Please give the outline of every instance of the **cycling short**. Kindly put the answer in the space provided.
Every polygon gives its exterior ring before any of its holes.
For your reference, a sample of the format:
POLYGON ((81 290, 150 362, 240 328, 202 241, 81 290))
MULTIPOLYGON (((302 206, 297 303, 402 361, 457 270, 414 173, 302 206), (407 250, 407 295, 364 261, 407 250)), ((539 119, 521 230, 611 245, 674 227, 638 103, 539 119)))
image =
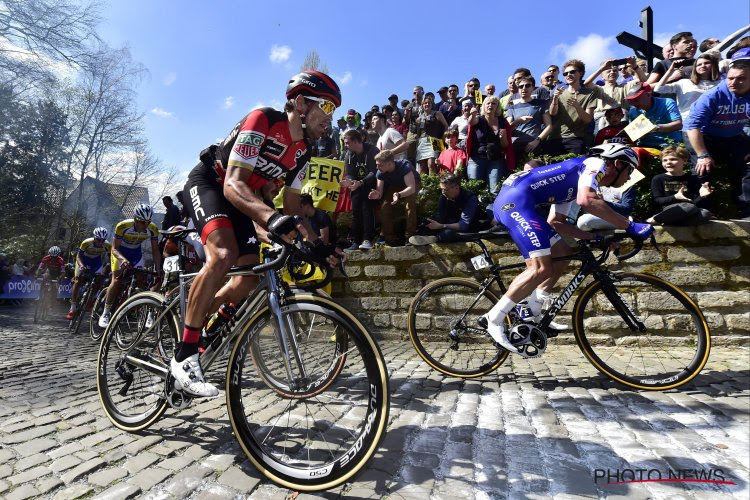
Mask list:
POLYGON ((506 226, 512 239, 526 259, 550 255, 552 246, 558 242, 561 238, 545 219, 536 212, 534 204, 527 201, 530 197, 521 189, 515 189, 511 186, 503 186, 493 205, 493 212, 496 220, 506 226))
MULTIPOLYGON (((81 259, 85 267, 93 274, 102 274, 103 270, 103 265, 104 263, 102 257, 97 257, 89 259, 82 257, 81 259)), ((76 261, 74 272, 74 277, 78 277, 80 272, 82 271, 77 260, 76 261)))
POLYGON ((194 223, 201 236, 201 241, 205 246, 208 236, 215 230, 221 228, 227 228, 232 230, 238 245, 239 255, 258 255, 260 246, 252 219, 238 210, 224 198, 222 185, 217 182, 215 172, 200 162, 190 173, 184 189, 184 197, 188 214, 194 223))
MULTIPOLYGON (((143 253, 142 252, 141 247, 131 248, 121 246, 116 250, 124 257, 125 257, 132 267, 143 267, 144 263, 143 253)), ((119 260, 115 256, 113 251, 111 257, 111 268, 112 272, 119 270, 120 264, 119 260)))

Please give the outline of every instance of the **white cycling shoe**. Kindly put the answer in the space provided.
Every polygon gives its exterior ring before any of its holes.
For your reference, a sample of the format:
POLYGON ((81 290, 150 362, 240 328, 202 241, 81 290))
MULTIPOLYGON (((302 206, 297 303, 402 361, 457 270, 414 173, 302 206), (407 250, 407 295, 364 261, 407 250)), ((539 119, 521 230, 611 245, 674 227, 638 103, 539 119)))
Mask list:
POLYGON ((206 382, 203 375, 199 360, 199 354, 195 354, 180 362, 176 361, 173 357, 170 364, 172 376, 174 376, 176 388, 196 397, 217 397, 220 391, 214 386, 206 382))
POLYGON ((485 315, 483 316, 487 322, 487 330, 491 337, 506 350, 512 353, 519 353, 518 349, 512 344, 508 338, 503 325, 498 325, 494 323, 485 315))
POLYGON ((98 326, 105 329, 107 328, 110 322, 111 317, 111 313, 105 312, 103 312, 98 321, 98 326))

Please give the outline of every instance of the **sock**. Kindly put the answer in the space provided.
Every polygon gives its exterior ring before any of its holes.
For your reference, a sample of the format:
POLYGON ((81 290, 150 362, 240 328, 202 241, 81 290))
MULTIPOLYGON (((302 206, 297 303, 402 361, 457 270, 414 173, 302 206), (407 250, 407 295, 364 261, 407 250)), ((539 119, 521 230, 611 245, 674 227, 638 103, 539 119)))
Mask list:
POLYGON ((505 318, 510 311, 515 307, 516 303, 506 296, 503 296, 498 302, 486 315, 487 319, 492 323, 498 325, 502 324, 505 318))
POLYGON ((539 317, 544 306, 545 302, 549 296, 549 294, 543 290, 536 288, 532 293, 527 299, 527 304, 531 312, 533 317, 539 317))
POLYGON ((183 361, 186 358, 198 353, 200 333, 201 329, 185 325, 181 344, 179 349, 175 355, 175 359, 179 362, 183 361))

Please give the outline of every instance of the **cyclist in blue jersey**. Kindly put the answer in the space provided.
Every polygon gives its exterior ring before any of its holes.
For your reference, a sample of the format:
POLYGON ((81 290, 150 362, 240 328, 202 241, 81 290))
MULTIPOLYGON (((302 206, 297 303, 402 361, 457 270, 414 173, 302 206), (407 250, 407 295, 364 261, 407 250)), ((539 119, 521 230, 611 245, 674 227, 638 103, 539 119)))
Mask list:
POLYGON ((505 317, 519 301, 529 296, 528 307, 535 319, 539 319, 544 301, 551 289, 567 267, 568 261, 553 262, 554 257, 571 254, 572 250, 561 238, 560 234, 580 239, 595 239, 597 235, 580 230, 573 224, 566 223, 566 216, 573 201, 588 212, 637 237, 646 239, 653 231, 652 225, 633 222, 611 209, 598 193, 598 188, 606 186, 617 187, 624 185, 639 162, 636 152, 626 145, 609 143, 591 148, 587 158, 575 158, 527 171, 514 173, 506 179, 494 203, 493 209, 495 219, 507 227, 511 237, 523 255, 527 269, 514 279, 501 299, 485 316, 490 334, 501 346, 513 353, 519 352, 508 339, 504 323, 505 317), (551 204, 549 217, 546 221, 536 211, 537 206, 551 204))

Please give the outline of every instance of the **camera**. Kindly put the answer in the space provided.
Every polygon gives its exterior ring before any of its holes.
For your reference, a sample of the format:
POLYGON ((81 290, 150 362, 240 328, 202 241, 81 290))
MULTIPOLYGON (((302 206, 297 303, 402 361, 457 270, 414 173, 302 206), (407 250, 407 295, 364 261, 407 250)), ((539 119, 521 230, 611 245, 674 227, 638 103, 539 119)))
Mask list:
POLYGON ((614 67, 618 67, 627 64, 628 60, 627 58, 619 58, 621 59, 616 59, 612 61, 611 66, 614 67))

